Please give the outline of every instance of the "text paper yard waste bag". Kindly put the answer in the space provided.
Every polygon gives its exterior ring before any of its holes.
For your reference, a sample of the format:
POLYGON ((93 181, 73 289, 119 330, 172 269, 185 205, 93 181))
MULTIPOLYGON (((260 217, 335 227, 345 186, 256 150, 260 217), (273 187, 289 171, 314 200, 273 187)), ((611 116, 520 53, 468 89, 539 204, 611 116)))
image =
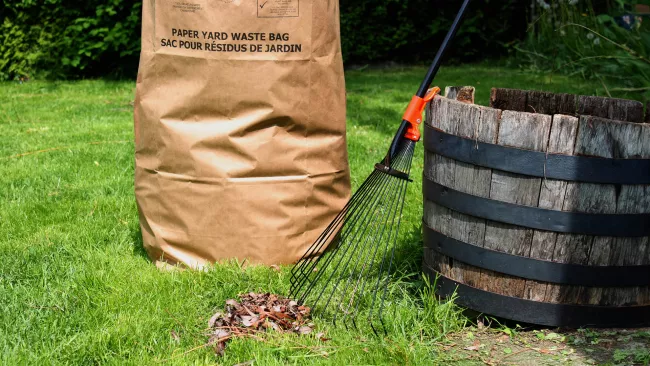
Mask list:
POLYGON ((286 264, 295 262, 343 207, 351 195, 345 126, 345 86, 340 45, 338 0, 145 0, 143 4, 141 54, 137 80, 134 116, 135 140, 135 192, 144 246, 150 258, 160 264, 179 264, 198 269, 208 263, 234 258, 262 264, 286 264))

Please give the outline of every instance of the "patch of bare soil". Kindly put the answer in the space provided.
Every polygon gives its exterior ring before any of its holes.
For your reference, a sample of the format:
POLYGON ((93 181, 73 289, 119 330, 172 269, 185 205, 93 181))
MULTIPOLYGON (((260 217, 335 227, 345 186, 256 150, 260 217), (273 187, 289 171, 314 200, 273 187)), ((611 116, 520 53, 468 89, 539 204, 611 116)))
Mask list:
POLYGON ((477 326, 451 336, 441 344, 448 364, 479 365, 519 365, 523 366, 552 365, 618 365, 650 365, 650 328, 628 329, 532 329, 500 327, 488 327, 479 322, 477 326))

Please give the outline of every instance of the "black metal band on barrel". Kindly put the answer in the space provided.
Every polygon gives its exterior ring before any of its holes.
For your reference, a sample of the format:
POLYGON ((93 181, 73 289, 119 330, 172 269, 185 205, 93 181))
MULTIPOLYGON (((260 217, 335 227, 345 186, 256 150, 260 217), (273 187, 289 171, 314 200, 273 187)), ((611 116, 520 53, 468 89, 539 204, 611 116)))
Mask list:
POLYGON ((559 263, 518 256, 483 248, 453 239, 430 228, 424 223, 423 238, 425 247, 464 263, 480 268, 532 280, 561 284, 598 287, 611 287, 644 286, 650 285, 650 266, 646 265, 630 266, 593 266, 559 263))
MULTIPOLYGON (((436 283, 436 291, 439 296, 448 297, 455 292, 458 296, 455 301, 458 304, 480 312, 507 319, 523 322, 549 326, 586 327, 640 327, 650 325, 650 306, 628 306, 612 307, 580 305, 546 303, 507 296, 481 290, 462 284, 440 275, 436 283)), ((436 277, 435 271, 425 266, 424 271, 432 283, 436 277)))
POLYGON ((572 181, 607 184, 650 184, 650 159, 616 159, 550 154, 480 142, 443 132, 427 125, 424 132, 424 146, 426 150, 448 158, 475 165, 530 176, 541 177, 572 181))
POLYGON ((540 230, 600 236, 635 237, 650 236, 650 214, 593 214, 552 210, 514 204, 471 195, 443 186, 423 177, 423 192, 426 199, 460 213, 491 220, 540 230))

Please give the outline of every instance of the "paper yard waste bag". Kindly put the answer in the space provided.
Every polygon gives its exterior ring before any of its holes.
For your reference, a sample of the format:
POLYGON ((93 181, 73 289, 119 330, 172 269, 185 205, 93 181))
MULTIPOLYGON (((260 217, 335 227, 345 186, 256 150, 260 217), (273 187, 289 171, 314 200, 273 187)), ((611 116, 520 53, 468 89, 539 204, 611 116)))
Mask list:
POLYGON ((351 195, 345 131, 345 86, 340 45, 338 0, 151 0, 143 2, 142 47, 137 82, 134 116, 135 138, 135 191, 144 246, 152 260, 198 268, 207 263, 232 258, 267 264, 288 264, 296 261, 343 207, 351 195))

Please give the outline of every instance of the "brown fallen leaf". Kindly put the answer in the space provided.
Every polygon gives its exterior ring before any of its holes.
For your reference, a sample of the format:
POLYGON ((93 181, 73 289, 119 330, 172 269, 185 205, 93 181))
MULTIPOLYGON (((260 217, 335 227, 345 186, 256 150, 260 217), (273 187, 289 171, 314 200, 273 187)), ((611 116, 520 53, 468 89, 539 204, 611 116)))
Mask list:
POLYGON ((241 324, 245 327, 250 327, 254 324, 259 320, 259 317, 255 316, 248 316, 244 315, 246 316, 241 316, 241 324))
POLYGON ((237 306, 240 304, 235 300, 233 299, 229 299, 227 300, 226 301, 226 305, 237 306))
POLYGON ((281 312, 274 311, 270 313, 273 316, 280 319, 292 319, 293 317, 285 313, 281 312))
POLYGON ((218 341, 215 347, 215 351, 216 355, 220 356, 224 356, 225 352, 224 353, 226 345, 225 341, 218 341))
POLYGON ((219 312, 217 312, 212 316, 208 322, 208 326, 209 328, 213 328, 218 319, 219 319, 223 317, 223 314, 219 312))
POLYGON ((225 338, 231 335, 231 334, 228 330, 222 329, 218 329, 213 333, 213 338, 214 336, 215 340, 225 338))

